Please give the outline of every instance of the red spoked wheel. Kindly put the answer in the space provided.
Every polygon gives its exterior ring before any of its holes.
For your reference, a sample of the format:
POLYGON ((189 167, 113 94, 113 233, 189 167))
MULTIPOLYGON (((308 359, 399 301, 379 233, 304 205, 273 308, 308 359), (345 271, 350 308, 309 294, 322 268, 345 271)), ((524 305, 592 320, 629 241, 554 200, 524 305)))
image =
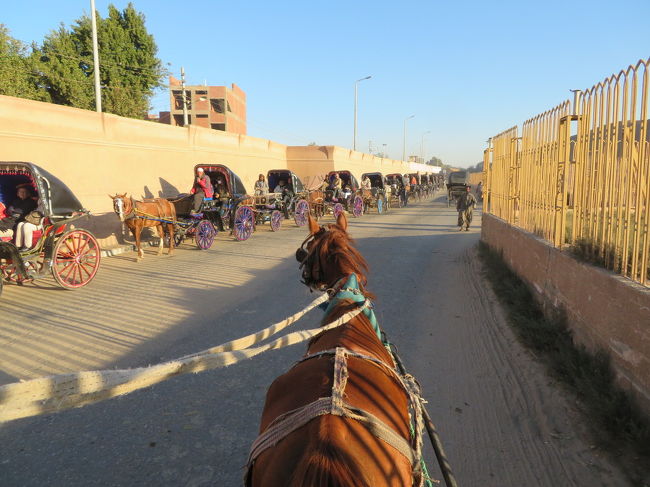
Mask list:
POLYGON ((197 247, 202 250, 208 250, 212 245, 214 241, 217 234, 217 231, 210 221, 206 220, 202 220, 197 226, 195 236, 194 236, 197 247))
POLYGON ((296 203, 294 216, 294 220, 297 226, 301 227, 306 225, 307 223, 309 212, 310 211, 309 204, 306 200, 302 199, 296 203))
POLYGON ((333 215, 335 219, 342 213, 343 213, 344 209, 343 205, 340 203, 336 203, 333 208, 333 215))
POLYGON ((55 280, 61 287, 68 289, 74 289, 82 287, 89 283, 95 276, 100 264, 101 256, 99 244, 92 234, 84 230, 76 229, 65 234, 58 239, 54 247, 52 255, 52 273, 55 280))
POLYGON ((276 232, 280 229, 283 217, 282 213, 278 210, 274 210, 271 214, 270 221, 270 226, 272 231, 276 232))
POLYGON ((234 220, 234 225, 233 234, 237 241, 245 241, 252 235, 255 223, 255 218, 253 210, 247 206, 241 206, 235 211, 234 220))
POLYGON ((363 213, 363 199, 359 196, 358 195, 354 197, 353 202, 352 209, 352 213, 354 217, 360 217, 363 213))

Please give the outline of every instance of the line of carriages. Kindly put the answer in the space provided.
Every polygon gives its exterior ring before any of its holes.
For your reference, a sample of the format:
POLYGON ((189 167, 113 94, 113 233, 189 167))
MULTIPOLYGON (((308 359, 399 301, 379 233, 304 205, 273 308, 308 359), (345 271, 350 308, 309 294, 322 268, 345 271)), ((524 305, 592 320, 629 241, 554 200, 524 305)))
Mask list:
MULTIPOLYGON (((278 231, 284 220, 293 219, 297 227, 306 225, 309 213, 317 220, 327 215, 337 217, 343 210, 358 218, 376 208, 378 214, 384 214, 393 207, 403 207, 409 197, 420 199, 435 192, 434 175, 409 174, 417 179, 417 185, 403 186, 401 174, 384 175, 380 172, 364 173, 362 179, 369 178, 370 186, 363 189, 350 171, 332 171, 328 173, 321 188, 309 190, 293 172, 283 169, 272 170, 267 172, 268 188, 276 188, 281 180, 285 182, 283 191, 252 195, 248 194, 240 178, 227 166, 219 164, 200 164, 194 167, 194 174, 199 167, 214 181, 221 177, 225 186, 225 191, 203 201, 198 212, 192 211, 193 195, 182 195, 168 200, 176 211, 166 217, 137 211, 134 200, 123 195, 113 196, 115 212, 131 201, 131 218, 146 220, 161 226, 161 239, 163 223, 173 228, 173 234, 167 238, 170 249, 191 238, 199 249, 206 250, 211 247, 219 231, 229 231, 237 241, 247 241, 258 226, 268 223, 272 231, 278 231), (330 186, 336 174, 341 180, 341 190, 337 191, 330 186)), ((20 250, 15 244, 13 235, 0 236, 0 295, 3 280, 12 281, 18 284, 52 275, 58 285, 66 289, 76 289, 84 286, 93 280, 100 266, 101 250, 96 238, 89 230, 74 227, 74 222, 90 215, 69 188, 57 178, 35 164, 23 162, 0 162, 0 220, 10 218, 8 201, 15 188, 21 185, 29 186, 41 217, 40 223, 33 228, 31 247, 20 250)), ((136 243, 139 248, 139 234, 136 243)))

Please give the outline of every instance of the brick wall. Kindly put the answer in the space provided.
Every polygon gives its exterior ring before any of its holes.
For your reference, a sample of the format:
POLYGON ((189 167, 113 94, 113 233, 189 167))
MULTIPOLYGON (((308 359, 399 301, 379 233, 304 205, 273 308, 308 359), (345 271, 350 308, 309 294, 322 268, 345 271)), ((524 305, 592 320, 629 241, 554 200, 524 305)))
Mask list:
POLYGON ((603 269, 577 260, 569 253, 560 251, 534 235, 512 226, 492 215, 483 214, 481 239, 493 249, 502 251, 505 261, 520 277, 530 285, 539 300, 547 310, 561 307, 567 314, 568 321, 576 340, 590 349, 603 349, 609 354, 621 385, 635 393, 644 407, 650 412, 650 289, 603 269))

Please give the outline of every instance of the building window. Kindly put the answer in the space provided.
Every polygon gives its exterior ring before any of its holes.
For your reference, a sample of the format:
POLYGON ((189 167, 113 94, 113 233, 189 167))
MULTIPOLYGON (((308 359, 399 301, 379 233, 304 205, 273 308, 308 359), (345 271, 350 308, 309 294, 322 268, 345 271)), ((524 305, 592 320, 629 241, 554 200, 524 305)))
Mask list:
POLYGON ((196 118, 208 118, 208 115, 206 114, 196 114, 196 118))
POLYGON ((218 113, 224 113, 224 99, 211 99, 210 101, 212 110, 218 113))
POLYGON ((225 131, 225 124, 211 124, 211 129, 225 131))
POLYGON ((174 124, 178 126, 184 126, 183 121, 183 116, 181 115, 174 115, 174 124))
MULTIPOLYGON (((183 110, 183 98, 181 90, 173 90, 172 93, 174 100, 174 110, 183 110)), ((191 92, 186 90, 187 109, 191 109, 191 92)))
POLYGON ((196 90, 195 94, 196 93, 198 95, 207 95, 207 90, 196 90))

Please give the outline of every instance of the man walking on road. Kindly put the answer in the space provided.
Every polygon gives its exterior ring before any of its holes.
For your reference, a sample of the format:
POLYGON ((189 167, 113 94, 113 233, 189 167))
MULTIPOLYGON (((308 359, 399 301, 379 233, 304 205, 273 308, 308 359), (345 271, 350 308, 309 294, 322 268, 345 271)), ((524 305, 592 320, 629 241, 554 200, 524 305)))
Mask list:
POLYGON ((468 231, 472 220, 473 207, 476 205, 476 198, 470 193, 471 186, 466 186, 466 192, 459 197, 457 201, 458 223, 459 231, 462 231, 464 226, 465 231, 468 231))

